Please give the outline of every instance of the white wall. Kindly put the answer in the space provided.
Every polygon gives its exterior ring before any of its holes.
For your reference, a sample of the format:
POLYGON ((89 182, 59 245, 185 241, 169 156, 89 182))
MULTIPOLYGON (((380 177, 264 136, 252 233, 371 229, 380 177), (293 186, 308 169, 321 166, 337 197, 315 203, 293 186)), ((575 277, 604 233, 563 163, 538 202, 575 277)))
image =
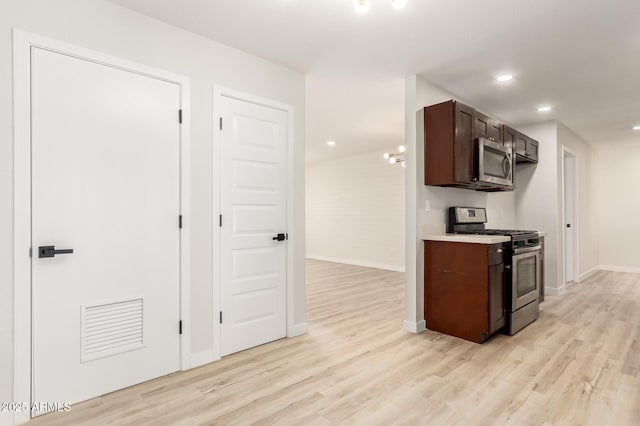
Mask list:
MULTIPOLYGON (((295 204, 295 228, 289 230, 291 247, 296 254, 294 321, 302 324, 305 320, 304 251, 304 156, 305 86, 302 74, 133 12, 102 0, 13 0, 2 2, 0 17, 0 340, 0 401, 12 401, 12 318, 13 314, 12 297, 12 202, 13 173, 12 158, 12 32, 13 27, 187 76, 191 79, 192 169, 192 217, 188 218, 192 225, 192 319, 186 326, 191 329, 192 352, 198 355, 211 350, 213 320, 212 303, 212 282, 216 268, 212 237, 212 215, 219 210, 217 197, 212 195, 212 101, 212 87, 214 83, 292 105, 295 110, 294 186, 295 204)), ((8 416, 0 414, 0 425, 8 416)))
POLYGON ((637 245, 640 240, 640 224, 637 216, 640 211, 640 191, 638 187, 640 180, 640 145, 626 145, 603 148, 598 150, 598 193, 600 244, 600 263, 603 269, 633 272, 640 272, 640 251, 637 245))
POLYGON ((407 203, 406 283, 405 294, 405 329, 415 332, 424 329, 424 269, 423 265, 424 249, 421 237, 424 228, 434 232, 444 233, 447 219, 447 209, 451 206, 486 207, 490 227, 500 227, 513 228, 516 223, 514 204, 515 200, 514 192, 488 193, 463 189, 424 186, 424 144, 422 107, 457 98, 417 76, 409 76, 406 81, 405 93, 406 99, 406 125, 405 134, 408 153, 406 193, 407 203), (430 212, 425 211, 426 200, 430 201, 430 212))
POLYGON ((517 129, 539 141, 539 161, 537 165, 519 163, 516 168, 516 179, 515 202, 517 227, 523 229, 534 229, 546 232, 545 243, 545 292, 552 294, 562 293, 565 289, 563 255, 564 257, 564 223, 562 203, 563 168, 563 146, 576 155, 578 174, 578 277, 584 277, 599 266, 599 235, 597 222, 596 195, 596 171, 597 154, 593 147, 561 123, 552 121, 534 125, 522 127, 517 129))
POLYGON ((404 271, 405 265, 404 249, 405 239, 405 169, 398 164, 390 165, 383 157, 384 151, 380 151, 323 162, 308 164, 306 171, 306 254, 308 258, 400 271, 404 271))
POLYGON ((561 206, 559 189, 561 182, 560 165, 558 159, 557 123, 554 121, 518 128, 518 130, 539 141, 539 161, 537 165, 529 164, 516 164, 516 185, 515 196, 516 222, 519 229, 532 229, 546 232, 545 241, 545 292, 553 294, 559 293, 564 286, 562 278, 560 251, 561 243, 559 236, 561 206))

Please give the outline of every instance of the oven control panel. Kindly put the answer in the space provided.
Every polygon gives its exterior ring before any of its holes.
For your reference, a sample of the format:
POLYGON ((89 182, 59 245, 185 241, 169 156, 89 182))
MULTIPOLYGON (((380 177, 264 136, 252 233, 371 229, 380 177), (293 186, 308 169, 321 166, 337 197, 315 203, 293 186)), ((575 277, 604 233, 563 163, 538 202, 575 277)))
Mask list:
POLYGON ((486 208, 470 207, 450 207, 450 214, 453 213, 455 223, 463 224, 466 223, 487 223, 486 214, 486 208))

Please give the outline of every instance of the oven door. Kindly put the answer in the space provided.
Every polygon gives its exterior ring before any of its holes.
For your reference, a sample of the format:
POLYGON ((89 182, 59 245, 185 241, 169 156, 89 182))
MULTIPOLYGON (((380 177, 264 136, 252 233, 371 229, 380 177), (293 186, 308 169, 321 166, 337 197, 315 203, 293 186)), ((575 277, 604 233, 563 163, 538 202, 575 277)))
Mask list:
POLYGON ((512 176, 513 164, 512 148, 506 148, 501 144, 481 137, 478 141, 478 179, 479 183, 506 186, 512 186, 513 182, 512 176))
POLYGON ((538 298, 541 280, 541 256, 540 252, 541 246, 537 246, 515 249, 512 258, 512 301, 511 310, 512 312, 524 306, 538 298))

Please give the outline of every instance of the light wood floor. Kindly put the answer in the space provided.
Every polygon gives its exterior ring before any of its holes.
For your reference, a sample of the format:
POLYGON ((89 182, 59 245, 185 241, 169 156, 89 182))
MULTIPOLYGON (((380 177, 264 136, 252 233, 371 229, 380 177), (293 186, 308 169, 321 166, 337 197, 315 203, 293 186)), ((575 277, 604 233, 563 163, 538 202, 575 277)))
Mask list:
POLYGON ((416 336, 403 331, 403 274, 316 261, 307 262, 309 334, 234 354, 210 365, 165 377, 73 406, 72 412, 51 414, 32 421, 28 425, 165 424, 306 424, 329 425, 339 424, 518 425, 640 425, 640 274, 599 272, 586 281, 570 288, 564 296, 550 297, 543 305, 540 319, 513 337, 499 335, 482 346, 430 331, 416 336))

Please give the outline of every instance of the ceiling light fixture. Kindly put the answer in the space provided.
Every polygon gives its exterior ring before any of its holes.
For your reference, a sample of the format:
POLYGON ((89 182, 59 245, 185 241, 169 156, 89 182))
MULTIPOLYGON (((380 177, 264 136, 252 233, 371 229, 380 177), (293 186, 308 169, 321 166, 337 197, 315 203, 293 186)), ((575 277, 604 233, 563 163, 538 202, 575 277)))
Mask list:
POLYGON ((640 125, 638 125, 633 127, 632 126, 632 130, 638 131, 639 129, 640 131, 640 125))
POLYGON ((392 0, 391 2, 393 7, 396 9, 402 9, 407 5, 408 1, 409 0, 392 0))
POLYGON ((383 156, 385 160, 386 160, 391 164, 401 164, 406 169, 406 161, 404 157, 405 156, 406 146, 402 145, 398 147, 399 153, 385 152, 383 156))
POLYGON ((552 107, 550 106, 542 106, 544 107, 540 107, 536 110, 539 112, 547 112, 551 111, 552 107))
POLYGON ((370 0, 354 0, 354 6, 355 10, 359 13, 365 13, 369 11, 370 5, 370 0))
POLYGON ((332 140, 328 140, 326 143, 326 145, 331 146, 335 146, 336 144, 336 142, 332 140))
POLYGON ((513 75, 507 74, 503 75, 501 75, 495 78, 499 82, 507 82, 512 80, 513 79, 513 75))

